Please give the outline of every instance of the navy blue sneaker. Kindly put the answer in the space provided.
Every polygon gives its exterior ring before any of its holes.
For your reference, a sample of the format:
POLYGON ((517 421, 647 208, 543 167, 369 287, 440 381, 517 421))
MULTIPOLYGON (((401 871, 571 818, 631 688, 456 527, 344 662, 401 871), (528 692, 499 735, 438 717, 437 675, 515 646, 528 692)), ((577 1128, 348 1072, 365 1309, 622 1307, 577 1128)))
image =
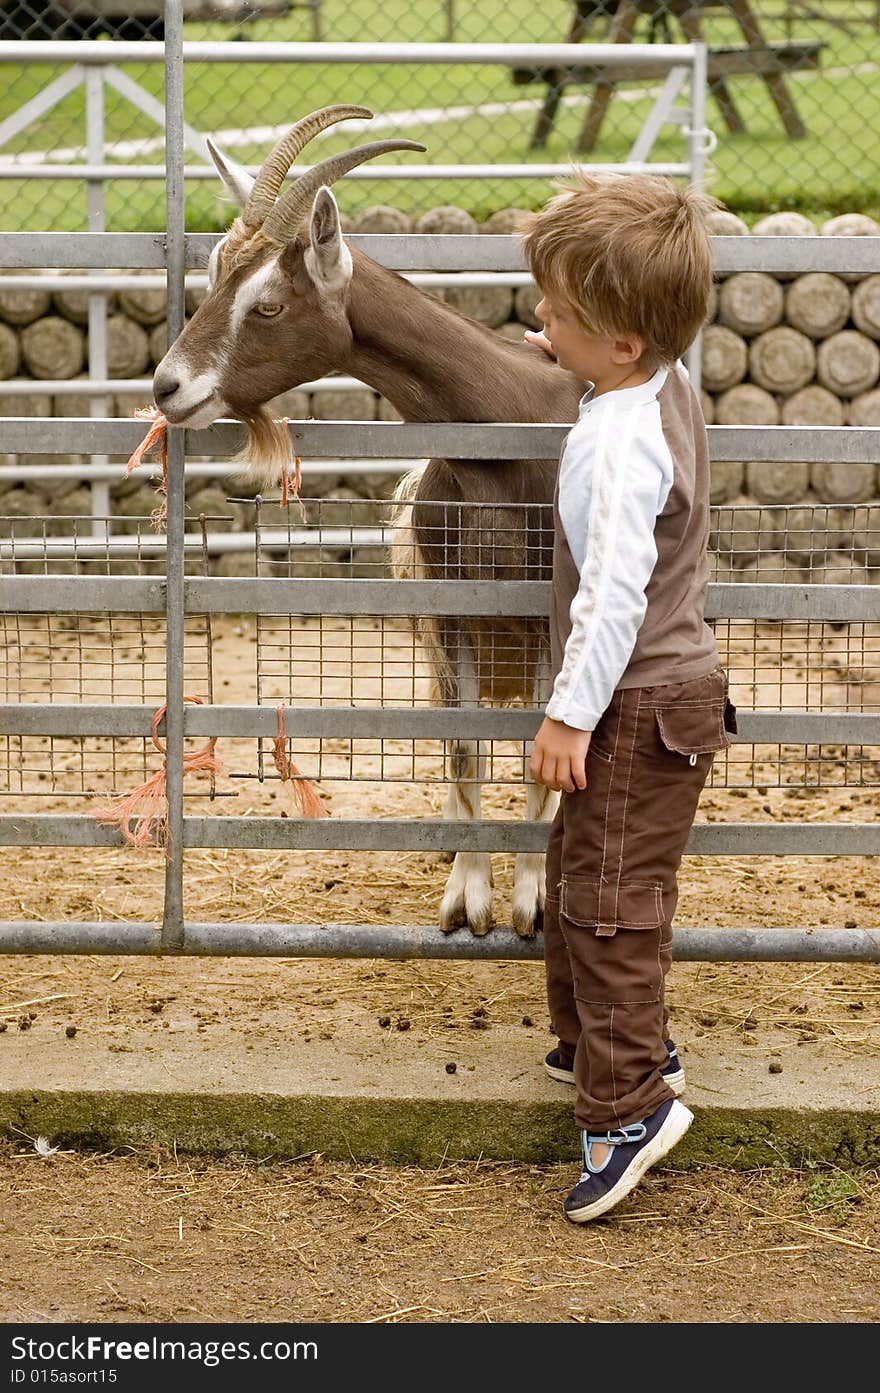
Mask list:
MULTIPOLYGON (((570 1051, 560 1045, 545 1056, 545 1071, 555 1080, 573 1085, 575 1081, 573 1063, 573 1056, 570 1051)), ((679 1097, 686 1087, 685 1073, 677 1054, 675 1043, 670 1039, 665 1042, 668 1055, 668 1062, 660 1071, 662 1076, 674 1093, 679 1097)))
POLYGON ((666 1039, 665 1044, 668 1055, 668 1063, 661 1068, 660 1072, 665 1081, 676 1095, 680 1096, 686 1087, 685 1072, 678 1056, 674 1040, 666 1039))
POLYGON ((553 1080, 574 1085, 575 1081, 573 1062, 573 1056, 569 1049, 564 1049, 560 1044, 546 1055, 544 1063, 546 1071, 553 1080))
POLYGON ((603 1133, 582 1132, 584 1169, 579 1180, 563 1202, 566 1218, 575 1223, 585 1223, 608 1212, 633 1190, 648 1169, 670 1152, 686 1133, 693 1120, 693 1113, 674 1097, 665 1102, 643 1121, 603 1133), (609 1149, 606 1159, 597 1166, 591 1162, 591 1147, 596 1142, 607 1145, 609 1149))

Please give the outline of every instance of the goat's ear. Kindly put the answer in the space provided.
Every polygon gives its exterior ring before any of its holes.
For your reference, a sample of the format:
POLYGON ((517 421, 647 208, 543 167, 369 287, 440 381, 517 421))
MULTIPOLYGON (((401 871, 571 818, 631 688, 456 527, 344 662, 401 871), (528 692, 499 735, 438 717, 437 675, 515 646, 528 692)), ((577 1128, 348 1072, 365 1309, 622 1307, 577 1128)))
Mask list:
POLYGON ((340 290, 351 279, 352 263, 351 255, 342 238, 339 210, 329 186, 322 186, 316 195, 311 214, 309 228, 310 247, 306 256, 306 267, 317 283, 329 289, 340 290))
POLYGON ((222 181, 240 207, 244 209, 255 181, 253 177, 234 162, 223 155, 211 139, 207 138, 206 143, 211 159, 222 181))

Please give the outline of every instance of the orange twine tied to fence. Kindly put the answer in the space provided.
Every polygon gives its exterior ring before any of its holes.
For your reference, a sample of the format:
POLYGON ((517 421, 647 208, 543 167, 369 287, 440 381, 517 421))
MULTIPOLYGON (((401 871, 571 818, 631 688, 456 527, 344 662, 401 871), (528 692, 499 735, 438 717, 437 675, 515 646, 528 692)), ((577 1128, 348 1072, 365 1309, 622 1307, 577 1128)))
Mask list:
MULTIPOLYGON (((303 523, 306 523, 306 512, 301 496, 301 485, 302 479, 301 460, 299 456, 294 455, 294 473, 292 481, 286 464, 282 466, 280 473, 280 504, 285 507, 289 506, 291 490, 298 505, 303 523)), ((290 417, 281 417, 278 423, 286 428, 289 423, 290 417)))
MULTIPOLYGON (((151 724, 152 743, 163 757, 161 768, 141 785, 130 793, 94 810, 94 815, 100 824, 117 826, 126 842, 137 848, 164 845, 167 853, 167 752, 158 735, 158 727, 167 710, 164 704, 154 714, 151 724), (152 837, 155 823, 155 841, 152 837)), ((215 755, 216 737, 211 737, 202 749, 182 757, 183 773, 207 771, 213 775, 222 772, 222 765, 215 755)), ((201 697, 183 697, 184 703, 203 704, 201 697)))
POLYGON ((284 721, 284 708, 283 703, 277 707, 278 725, 278 733, 273 742, 273 751, 274 763, 283 782, 287 783, 301 815, 308 818, 329 817, 329 813, 313 786, 292 761, 287 749, 287 740, 284 721))
POLYGON ((151 515, 151 523, 155 531, 161 530, 167 524, 167 496, 168 474, 167 439, 167 419, 155 405, 136 409, 134 413, 135 418, 150 420, 152 423, 144 439, 128 460, 126 474, 143 463, 144 455, 159 446, 162 471, 162 481, 156 491, 161 501, 151 515))
MULTIPOLYGON (((162 472, 162 481, 156 490, 161 500, 151 516, 151 524, 157 532, 167 525, 167 496, 168 474, 167 439, 167 419, 155 405, 135 409, 134 418, 148 420, 152 422, 147 434, 128 460, 126 473, 129 474, 143 463, 144 456, 155 448, 159 447, 162 472)), ((281 504, 285 507, 289 507, 291 492, 298 503, 303 522, 307 522, 305 508, 300 496, 302 477, 301 460, 299 456, 294 456, 294 471, 292 480, 286 465, 281 467, 280 476, 281 504)), ((290 418, 281 418, 281 424, 286 426, 290 418)))

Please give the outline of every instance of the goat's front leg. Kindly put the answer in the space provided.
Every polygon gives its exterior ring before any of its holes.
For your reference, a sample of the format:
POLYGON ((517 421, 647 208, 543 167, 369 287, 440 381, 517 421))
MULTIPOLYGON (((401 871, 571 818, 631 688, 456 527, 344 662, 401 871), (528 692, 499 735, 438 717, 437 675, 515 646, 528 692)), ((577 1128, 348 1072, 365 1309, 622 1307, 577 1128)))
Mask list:
MULTIPOLYGON (((489 853, 459 851, 455 856, 439 911, 441 929, 445 934, 467 924, 476 936, 486 935, 493 927, 492 890, 493 883, 489 853)), ((480 741, 451 741, 448 746, 452 769, 452 778, 443 815, 450 821, 462 822, 478 820, 480 816, 480 793, 485 774, 486 757, 480 741)))
MULTIPOLYGON (((539 927, 545 904, 545 857, 543 853, 518 853, 515 860, 512 908, 512 923, 517 934, 524 938, 534 937, 539 927)), ((543 785, 536 784, 526 767, 526 795, 527 815, 528 821, 551 822, 555 816, 560 796, 543 785)), ((530 741, 526 748, 526 760, 530 757, 532 745, 530 741)))
MULTIPOLYGON (((518 853, 515 861, 512 909, 512 923, 517 934, 524 938, 534 937, 540 923, 545 903, 545 858, 543 853, 518 853)), ((529 741, 525 749, 525 769, 527 817, 529 821, 550 822, 555 816, 560 796, 542 785, 536 784, 531 776, 529 762, 533 746, 529 741)), ((535 682, 534 699, 536 704, 543 707, 549 699, 551 687, 549 665, 545 654, 541 660, 535 682)))
MULTIPOLYGON (((484 936, 493 926, 491 861, 488 853, 460 851, 456 854, 439 910, 440 929, 446 934, 468 924, 475 935, 484 936)), ((469 740, 452 740, 446 746, 452 773, 443 816, 449 821, 464 822, 480 819, 481 786, 485 778, 486 758, 482 742, 469 740)), ((447 653, 454 652, 455 705, 478 705, 479 692, 476 662, 471 648, 463 639, 459 629, 455 645, 447 643, 447 653)))

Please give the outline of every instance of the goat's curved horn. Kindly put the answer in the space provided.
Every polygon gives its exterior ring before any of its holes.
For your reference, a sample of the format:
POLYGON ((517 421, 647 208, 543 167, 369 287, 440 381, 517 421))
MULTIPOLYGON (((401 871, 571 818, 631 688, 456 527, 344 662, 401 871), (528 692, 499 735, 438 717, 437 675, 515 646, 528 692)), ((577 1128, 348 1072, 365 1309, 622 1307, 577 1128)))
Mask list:
POLYGON ((356 117, 371 119, 374 113, 363 107, 339 104, 318 110, 305 117, 280 138, 262 165, 242 215, 245 225, 255 229, 261 227, 274 204, 289 169, 300 152, 319 132, 338 122, 356 117))
POLYGON ((318 189, 324 185, 329 186, 353 168, 377 156, 397 150, 425 151, 427 147, 412 141, 388 140, 365 145, 326 159, 298 178, 277 202, 263 225, 263 232, 270 239, 283 243, 296 235, 318 189))

